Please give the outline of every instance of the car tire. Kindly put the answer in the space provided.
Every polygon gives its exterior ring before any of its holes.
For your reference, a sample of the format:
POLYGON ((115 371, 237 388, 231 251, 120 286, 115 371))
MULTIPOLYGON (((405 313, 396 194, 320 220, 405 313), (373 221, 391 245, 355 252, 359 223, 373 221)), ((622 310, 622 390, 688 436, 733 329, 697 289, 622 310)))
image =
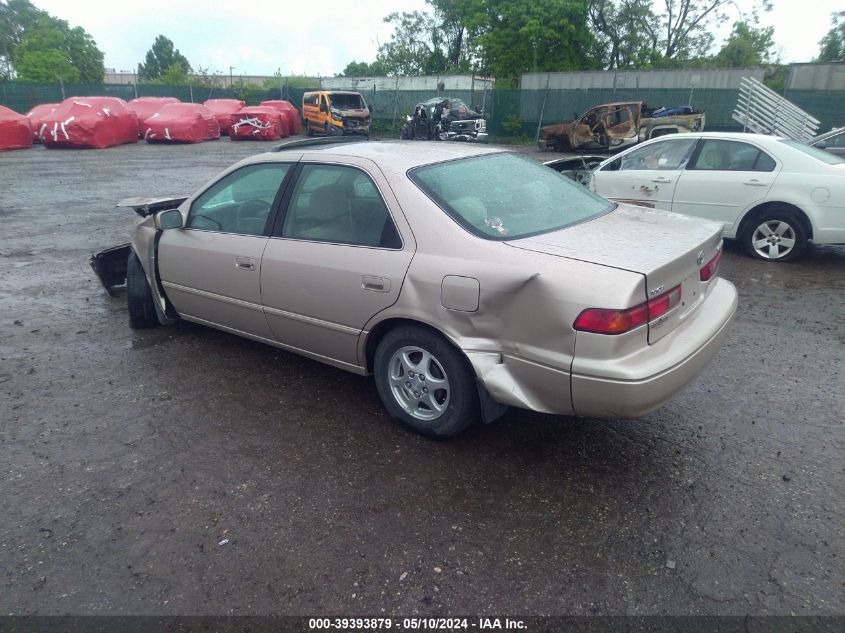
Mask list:
POLYGON ((313 134, 310 124, 309 120, 306 119, 305 126, 305 133, 306 137, 311 137, 313 134))
POLYGON ((795 260, 804 254, 808 246, 807 232, 803 223, 797 214, 788 209, 782 207, 772 206, 762 213, 755 216, 748 224, 743 236, 742 240, 746 250, 752 257, 767 261, 787 262, 795 260))
POLYGON ((383 404, 390 415, 417 433, 433 439, 449 438, 458 435, 479 419, 480 411, 479 397, 473 373, 465 357, 442 336, 424 327, 408 325, 394 328, 386 334, 377 347, 374 359, 374 373, 377 389, 383 404))
POLYGON ((157 327, 159 322, 154 305, 151 290, 141 263, 134 251, 130 249, 130 253, 127 262, 127 299, 130 327, 134 329, 144 329, 157 327))

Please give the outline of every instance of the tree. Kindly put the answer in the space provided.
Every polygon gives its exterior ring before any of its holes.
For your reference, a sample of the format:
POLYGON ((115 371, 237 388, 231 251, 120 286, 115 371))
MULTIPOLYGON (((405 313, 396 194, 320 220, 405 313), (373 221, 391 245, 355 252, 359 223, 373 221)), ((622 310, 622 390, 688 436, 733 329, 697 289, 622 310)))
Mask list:
POLYGON ((445 56, 440 48, 441 38, 432 16, 419 10, 414 12, 390 13, 383 21, 394 26, 394 31, 389 41, 378 48, 377 60, 388 74, 415 76, 445 72, 445 56))
POLYGON ((756 28, 744 21, 740 21, 735 24, 732 32, 720 50, 713 58, 713 64, 718 67, 749 67, 772 63, 774 56, 772 50, 775 44, 773 39, 774 27, 756 28))
POLYGON ((164 85, 177 86, 182 86, 190 83, 188 71, 187 73, 183 66, 178 63, 173 63, 166 69, 162 73, 159 78, 155 80, 156 82, 164 85))
POLYGON ((71 28, 67 21, 58 19, 32 5, 28 0, 10 0, 6 3, 0 3, 0 77, 8 78, 16 75, 24 79, 50 81, 60 78, 66 81, 101 82, 104 74, 103 55, 90 35, 80 27, 71 28))
POLYGON ((353 60, 344 69, 340 76, 349 77, 382 76, 388 75, 388 73, 383 63, 377 60, 370 64, 363 62, 357 62, 353 60))
MULTIPOLYGON (((707 56, 713 44, 713 28, 726 19, 725 8, 733 4, 732 0, 663 0, 661 12, 655 13, 653 3, 648 0, 590 0, 590 21, 605 49, 603 59, 606 67, 675 66, 684 65, 691 60, 700 60, 707 56)), ((768 10, 770 6, 769 0, 762 0, 762 10, 768 10)), ((756 6, 753 12, 755 17, 757 10, 756 6)))
POLYGON ((483 61, 483 69, 496 77, 500 84, 514 84, 520 73, 532 71, 566 71, 596 68, 599 64, 595 56, 596 40, 588 27, 588 0, 484 0, 476 3, 477 11, 468 16, 467 25, 471 32, 475 32, 479 55, 483 61))
POLYGON ((820 52, 815 61, 822 62, 830 62, 845 61, 845 11, 835 12, 831 15, 833 26, 819 43, 820 47, 820 52))
POLYGON ((618 2, 611 0, 591 0, 589 7, 590 22, 599 41, 604 68, 623 68, 648 66, 655 61, 657 50, 654 34, 659 31, 659 17, 653 12, 651 0, 622 0, 618 2))
POLYGON ((55 82, 58 78, 65 82, 76 83, 80 81, 80 75, 78 70, 72 66, 67 57, 57 50, 32 50, 19 55, 16 64, 16 73, 21 79, 45 82, 55 82))
POLYGON ((187 59, 174 47, 174 43, 164 35, 158 35, 155 40, 150 50, 146 53, 145 62, 138 65, 138 78, 153 81, 159 79, 175 65, 187 76, 191 71, 191 67, 187 59))
POLYGON ((445 52, 447 72, 467 72, 474 68, 477 61, 475 37, 478 33, 470 31, 469 24, 472 15, 478 11, 477 2, 473 0, 425 0, 433 8, 435 24, 441 35, 443 48, 445 52))

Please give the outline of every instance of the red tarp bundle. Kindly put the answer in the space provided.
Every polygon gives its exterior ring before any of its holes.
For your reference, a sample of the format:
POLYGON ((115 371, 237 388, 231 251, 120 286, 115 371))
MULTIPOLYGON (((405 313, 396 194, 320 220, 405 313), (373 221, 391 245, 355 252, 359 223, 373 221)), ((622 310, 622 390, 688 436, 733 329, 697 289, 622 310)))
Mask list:
POLYGON ((221 136, 218 122, 212 111, 203 105, 190 103, 176 103, 166 105, 144 122, 144 138, 149 142, 171 142, 194 143, 217 139, 221 136))
POLYGON ((284 114, 287 118, 290 134, 293 135, 300 133, 301 129, 301 121, 298 110, 290 102, 282 100, 267 100, 260 103, 260 106, 271 107, 275 108, 284 114))
POLYGON ((246 105, 244 101, 233 99, 209 99, 202 104, 213 112, 217 120, 222 134, 229 134, 231 127, 233 115, 246 105))
POLYGON ((86 148, 100 149, 120 144, 137 142, 138 123, 135 113, 128 109, 126 102, 117 97, 72 97, 65 100, 50 114, 46 115, 42 121, 45 125, 40 141, 47 147, 86 148))
POLYGON ((150 117, 159 111, 164 105, 172 103, 180 103, 179 99, 172 97, 141 97, 130 100, 127 104, 128 108, 137 114, 139 126, 139 136, 143 136, 146 129, 143 124, 150 117))
POLYGON ((25 115, 29 120, 34 137, 34 142, 40 142, 40 136, 43 128, 46 128, 46 124, 43 121, 44 117, 52 113, 60 105, 56 103, 50 103, 46 104, 41 104, 34 107, 25 115))
POLYGON ((8 108, 0 106, 0 150, 24 149, 32 146, 33 138, 33 134, 27 118, 8 108))
POLYGON ((235 114, 229 135, 232 140, 278 140, 289 135, 286 118, 276 108, 256 106, 243 108, 235 114))

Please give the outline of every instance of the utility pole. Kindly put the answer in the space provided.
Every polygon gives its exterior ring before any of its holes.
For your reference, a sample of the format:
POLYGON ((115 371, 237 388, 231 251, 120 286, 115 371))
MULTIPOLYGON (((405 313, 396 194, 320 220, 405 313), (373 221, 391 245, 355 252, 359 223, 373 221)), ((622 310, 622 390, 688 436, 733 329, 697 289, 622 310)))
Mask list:
POLYGON ((230 74, 230 89, 233 85, 233 76, 232 72, 235 68, 234 66, 230 66, 229 68, 230 74))

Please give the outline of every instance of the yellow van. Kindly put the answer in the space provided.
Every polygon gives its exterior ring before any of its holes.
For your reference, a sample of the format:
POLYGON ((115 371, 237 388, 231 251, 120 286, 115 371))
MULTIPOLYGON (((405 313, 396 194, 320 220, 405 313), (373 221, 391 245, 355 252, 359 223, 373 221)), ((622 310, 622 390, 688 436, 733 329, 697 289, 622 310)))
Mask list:
POLYGON ((360 93, 345 91, 316 91, 304 93, 302 103, 302 115, 305 121, 306 135, 322 134, 328 136, 353 135, 364 135, 368 137, 371 120, 371 110, 360 93))

